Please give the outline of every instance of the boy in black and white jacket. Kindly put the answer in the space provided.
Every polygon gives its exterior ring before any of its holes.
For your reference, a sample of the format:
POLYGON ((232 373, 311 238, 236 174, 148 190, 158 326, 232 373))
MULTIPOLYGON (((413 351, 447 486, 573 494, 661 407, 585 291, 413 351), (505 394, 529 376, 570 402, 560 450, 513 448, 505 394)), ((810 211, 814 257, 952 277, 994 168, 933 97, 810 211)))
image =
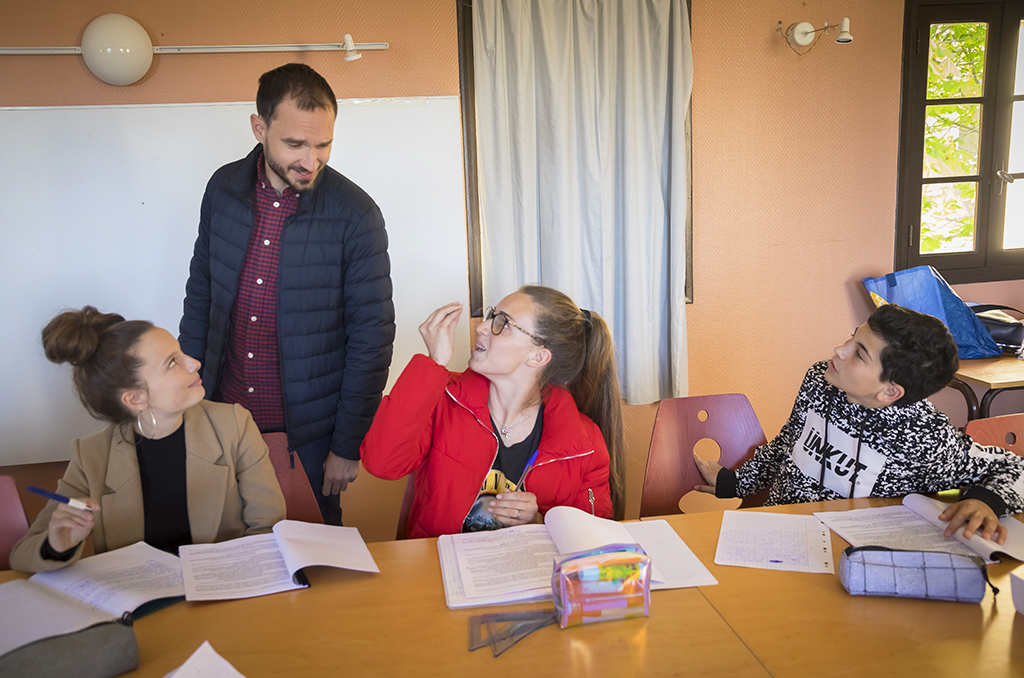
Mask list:
POLYGON ((1003 544, 1006 530, 998 522, 999 515, 1024 511, 1024 459, 1004 449, 973 444, 970 437, 956 430, 926 398, 946 386, 958 369, 957 346, 945 326, 939 319, 893 305, 880 306, 834 354, 831 360, 814 364, 805 376, 790 417, 775 439, 755 451, 754 457, 735 472, 695 457, 706 484, 694 488, 720 497, 749 496, 770 485, 768 505, 827 500, 850 497, 891 497, 971 485, 961 500, 945 510, 939 518, 949 522, 945 534, 948 538, 963 524, 966 539, 977 533, 1003 544))

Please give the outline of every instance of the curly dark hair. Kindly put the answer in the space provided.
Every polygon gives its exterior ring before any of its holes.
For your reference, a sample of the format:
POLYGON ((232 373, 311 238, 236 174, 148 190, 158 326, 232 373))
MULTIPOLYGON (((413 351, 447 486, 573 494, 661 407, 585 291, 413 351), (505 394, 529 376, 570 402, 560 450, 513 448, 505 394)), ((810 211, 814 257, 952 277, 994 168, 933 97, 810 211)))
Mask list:
POLYGON ((891 304, 886 304, 876 309, 868 319, 867 323, 872 331, 887 343, 880 356, 882 368, 881 379, 902 386, 906 394, 895 404, 905 405, 914 403, 936 393, 950 382, 958 368, 958 351, 955 341, 944 323, 936 317, 891 304))

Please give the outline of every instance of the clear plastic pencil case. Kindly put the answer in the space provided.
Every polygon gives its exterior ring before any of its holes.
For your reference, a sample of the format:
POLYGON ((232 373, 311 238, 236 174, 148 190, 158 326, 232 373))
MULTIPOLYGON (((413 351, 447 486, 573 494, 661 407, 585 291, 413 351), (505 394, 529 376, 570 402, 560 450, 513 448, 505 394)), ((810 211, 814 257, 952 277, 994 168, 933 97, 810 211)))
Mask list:
POLYGON ((555 562, 552 578, 552 588, 556 615, 562 628, 570 626, 644 616, 649 616, 650 598, 651 560, 637 544, 613 544, 568 555, 555 562))

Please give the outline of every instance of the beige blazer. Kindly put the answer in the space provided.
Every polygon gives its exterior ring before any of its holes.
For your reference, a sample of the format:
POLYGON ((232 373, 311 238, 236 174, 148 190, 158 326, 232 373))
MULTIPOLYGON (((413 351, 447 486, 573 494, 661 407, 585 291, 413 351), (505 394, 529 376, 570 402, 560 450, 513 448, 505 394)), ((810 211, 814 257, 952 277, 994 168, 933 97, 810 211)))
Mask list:
MULTIPOLYGON (((214 543, 256 533, 269 532, 275 523, 285 518, 285 503, 265 444, 249 412, 239 405, 216 403, 204 400, 184 413, 186 453, 186 486, 189 519, 193 543, 214 543)), ((101 506, 91 535, 96 553, 120 548, 144 539, 143 500, 139 467, 134 442, 123 437, 120 427, 112 425, 95 435, 72 442, 72 457, 56 492, 71 497, 88 497, 98 500, 101 506)), ((73 558, 67 562, 44 560, 39 552, 47 536, 50 517, 59 504, 51 500, 33 523, 29 531, 13 548, 9 559, 12 569, 33 572, 46 571, 66 566, 80 559, 83 547, 79 546, 73 558)))

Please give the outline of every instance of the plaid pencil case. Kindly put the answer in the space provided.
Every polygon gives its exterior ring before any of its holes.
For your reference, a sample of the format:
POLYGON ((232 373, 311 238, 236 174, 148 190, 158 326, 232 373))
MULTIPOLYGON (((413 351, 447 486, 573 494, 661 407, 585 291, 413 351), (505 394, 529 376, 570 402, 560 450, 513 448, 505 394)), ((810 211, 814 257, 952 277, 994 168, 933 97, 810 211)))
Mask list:
POLYGON ((999 592, 989 581, 982 558, 948 553, 917 551, 907 551, 878 546, 850 547, 844 550, 839 561, 839 578, 844 588, 852 595, 869 595, 919 598, 978 603, 985 597, 986 586, 992 586, 993 593, 999 592))

